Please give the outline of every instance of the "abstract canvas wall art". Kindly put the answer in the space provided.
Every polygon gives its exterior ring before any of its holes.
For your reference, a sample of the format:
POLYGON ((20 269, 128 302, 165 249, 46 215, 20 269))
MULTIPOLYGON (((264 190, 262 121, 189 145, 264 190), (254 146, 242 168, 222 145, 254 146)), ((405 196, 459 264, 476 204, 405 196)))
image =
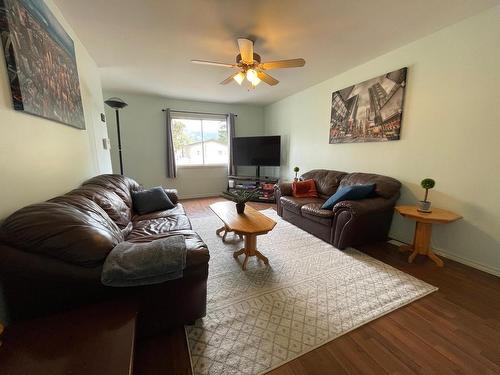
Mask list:
POLYGON ((399 140, 400 136, 404 97, 406 84, 407 68, 402 68, 332 93, 332 97, 329 144, 338 143, 376 142, 381 141, 399 140))
POLYGON ((0 34, 7 67, 14 109, 60 122, 81 129, 85 129, 85 123, 74 46, 73 41, 42 0, 0 0, 0 34))

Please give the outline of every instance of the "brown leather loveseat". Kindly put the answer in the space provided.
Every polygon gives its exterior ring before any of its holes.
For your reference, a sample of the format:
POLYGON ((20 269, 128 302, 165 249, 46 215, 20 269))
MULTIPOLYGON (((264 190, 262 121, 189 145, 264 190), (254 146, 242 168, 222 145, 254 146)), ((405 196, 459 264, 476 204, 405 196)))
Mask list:
POLYGON ((376 174, 358 173, 349 173, 331 170, 317 169, 308 172, 302 175, 302 179, 314 179, 319 197, 315 198, 297 198, 292 195, 292 183, 282 183, 276 186, 275 192, 278 214, 284 219, 326 241, 339 249, 372 242, 386 240, 391 224, 395 203, 399 199, 401 183, 392 178, 376 174), (361 184, 375 184, 375 192, 373 197, 355 201, 342 201, 336 204, 332 210, 321 209, 322 204, 341 187, 361 184))
POLYGON ((46 202, 30 205, 15 212, 5 220, 0 228, 0 277, 10 318, 16 320, 33 317, 78 306, 84 304, 119 297, 131 298, 138 305, 138 329, 141 334, 148 334, 177 325, 193 321, 205 315, 206 309, 206 282, 208 275, 209 252, 204 242, 192 229, 190 222, 178 200, 176 190, 166 190, 167 194, 176 206, 172 209, 141 215, 134 213, 132 206, 131 192, 142 189, 140 185, 132 179, 118 175, 101 175, 84 182, 81 187, 46 202), (173 235, 184 235, 187 250, 186 267, 182 278, 153 285, 117 288, 105 286, 99 281, 104 260, 113 247, 121 241, 146 242, 173 235))

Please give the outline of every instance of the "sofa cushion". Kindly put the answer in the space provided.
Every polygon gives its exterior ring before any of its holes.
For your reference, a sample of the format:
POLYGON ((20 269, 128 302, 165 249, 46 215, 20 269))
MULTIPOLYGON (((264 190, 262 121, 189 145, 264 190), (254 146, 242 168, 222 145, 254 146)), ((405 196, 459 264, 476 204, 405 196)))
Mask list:
POLYGON ((142 188, 136 181, 128 177, 122 175, 112 174, 106 174, 102 175, 96 176, 82 183, 82 186, 91 185, 95 185, 100 186, 105 189, 115 192, 129 208, 132 208, 131 192, 141 190, 142 188))
POLYGON ((122 230, 126 228, 132 217, 132 203, 131 192, 143 189, 137 182, 130 178, 120 175, 106 174, 94 177, 84 182, 79 190, 80 192, 85 193, 88 198, 93 200, 101 206, 122 230))
POLYGON ((332 210, 335 205, 339 202, 349 200, 358 200, 362 199, 367 198, 373 193, 375 186, 374 184, 368 184, 366 185, 358 185, 344 186, 339 188, 336 193, 331 196, 322 206, 321 208, 327 210, 332 210))
POLYGON ((154 237, 175 230, 191 230, 191 225, 187 216, 183 215, 175 215, 171 216, 135 221, 133 223, 133 228, 129 235, 126 238, 126 240, 142 237, 154 239, 154 237))
POLYGON ((132 221, 150 220, 160 218, 171 216, 182 215, 186 215, 185 211, 181 203, 177 203, 174 208, 161 211, 154 212, 142 215, 137 214, 132 217, 132 221))
POLYGON ((294 181, 292 185, 292 195, 295 197, 301 198, 310 197, 318 197, 318 193, 316 187, 315 182, 312 178, 308 180, 298 181, 294 181))
POLYGON ((300 215, 302 206, 310 203, 314 203, 323 204, 325 200, 320 198, 298 198, 290 196, 283 196, 280 198, 280 202, 284 209, 286 209, 300 215))
POLYGON ((302 214, 303 218, 325 226, 330 227, 332 226, 333 218, 334 217, 326 217, 318 216, 314 214, 310 214, 306 212, 303 211, 302 214))
POLYGON ((302 214, 306 214, 324 218, 333 218, 334 214, 333 210, 324 209, 320 208, 322 207, 322 203, 310 203, 302 206, 301 209, 302 214))
POLYGON ((166 210, 174 208, 175 206, 171 201, 162 187, 158 186, 147 190, 135 191, 131 193, 133 206, 134 211, 141 215, 153 212, 166 210))
POLYGON ((59 259, 66 262, 88 267, 92 267, 101 264, 111 249, 124 239, 121 232, 111 221, 103 219, 102 213, 89 202, 89 211, 79 209, 73 205, 53 202, 46 202, 28 206, 15 212, 4 221, 0 229, 0 240, 10 245, 25 251, 44 255, 59 259))
POLYGON ((376 174, 364 173, 351 173, 344 176, 341 181, 339 187, 343 187, 347 186, 369 184, 375 184, 375 194, 387 199, 399 194, 401 183, 397 180, 393 178, 381 175, 376 174))
POLYGON ((92 215, 95 220, 97 220, 118 238, 122 241, 125 237, 123 234, 123 230, 118 227, 117 225, 101 207, 95 202, 89 199, 84 196, 75 194, 67 194, 50 199, 48 202, 58 203, 63 204, 70 205, 76 208, 85 215, 92 215))
POLYGON ((339 185, 341 180, 347 173, 339 171, 321 169, 317 169, 306 172, 302 176, 303 179, 311 179, 315 180, 317 190, 320 196, 320 198, 322 195, 325 199, 335 193, 339 185))

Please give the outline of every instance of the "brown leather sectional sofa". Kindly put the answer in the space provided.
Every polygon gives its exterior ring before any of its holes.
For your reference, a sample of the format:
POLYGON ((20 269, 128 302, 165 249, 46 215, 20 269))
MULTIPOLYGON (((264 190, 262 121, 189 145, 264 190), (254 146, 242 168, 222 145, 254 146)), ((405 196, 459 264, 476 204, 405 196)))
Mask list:
POLYGON ((0 228, 0 280, 2 284, 10 318, 14 320, 29 318, 86 304, 119 297, 132 298, 138 305, 138 330, 140 334, 149 334, 197 319, 206 314, 206 282, 208 275, 209 252, 204 242, 192 229, 190 222, 178 200, 176 190, 165 190, 176 207, 172 209, 143 215, 134 214, 130 192, 142 189, 140 185, 132 179, 118 175, 101 175, 84 182, 81 187, 43 203, 31 205, 19 210, 7 218, 0 228), (179 234, 185 237, 187 250, 186 267, 182 278, 148 286, 116 288, 104 286, 100 281, 102 265, 107 255, 116 244, 122 241, 143 242, 179 234))
POLYGON ((276 186, 275 193, 278 214, 284 219, 326 241, 339 249, 367 243, 386 240, 390 227, 396 202, 400 195, 401 183, 393 178, 375 174, 359 173, 349 173, 331 170, 317 169, 308 172, 302 175, 302 179, 311 179, 315 181, 319 197, 315 198, 297 198, 292 196, 292 183, 282 183, 276 186), (355 201, 343 201, 336 204, 332 210, 321 209, 322 204, 341 187, 354 185, 375 183, 375 193, 373 197, 355 201))

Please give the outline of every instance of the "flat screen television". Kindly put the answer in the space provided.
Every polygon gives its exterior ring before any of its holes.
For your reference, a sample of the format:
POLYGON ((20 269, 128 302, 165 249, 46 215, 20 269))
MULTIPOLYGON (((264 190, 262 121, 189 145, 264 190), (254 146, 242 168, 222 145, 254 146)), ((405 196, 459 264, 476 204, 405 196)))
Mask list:
POLYGON ((280 136, 260 136, 256 137, 235 137, 233 140, 234 160, 234 164, 238 166, 280 166, 280 149, 281 143, 280 136))

